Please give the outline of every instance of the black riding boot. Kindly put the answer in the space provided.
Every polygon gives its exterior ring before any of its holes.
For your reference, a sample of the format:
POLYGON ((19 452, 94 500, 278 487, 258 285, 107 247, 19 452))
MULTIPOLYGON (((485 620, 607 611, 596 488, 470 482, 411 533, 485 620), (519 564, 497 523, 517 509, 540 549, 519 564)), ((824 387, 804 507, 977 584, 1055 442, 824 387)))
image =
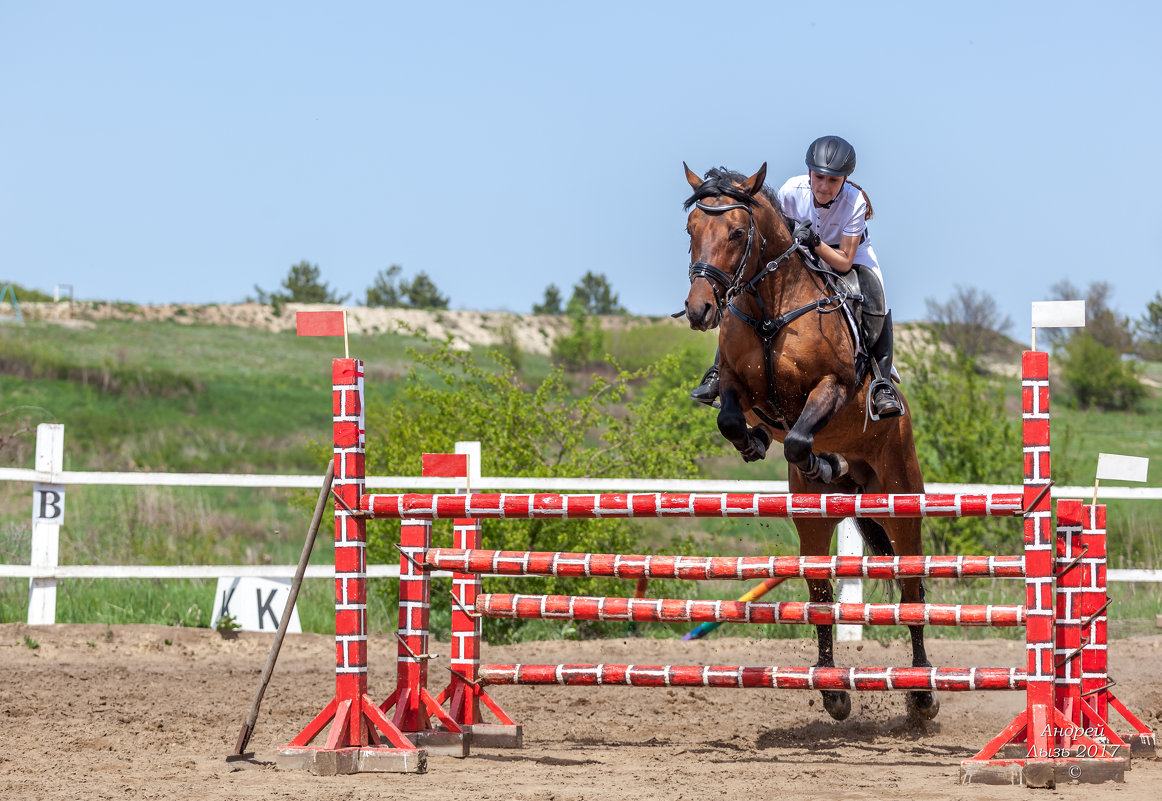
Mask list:
POLYGON ((870 390, 872 406, 877 417, 885 419, 903 414, 903 405, 891 382, 893 363, 893 339, 891 311, 889 309, 885 315, 882 329, 877 339, 869 345, 869 350, 879 369, 879 377, 873 381, 870 390))
POLYGON ((690 398, 698 402, 708 405, 713 405, 719 394, 719 356, 716 350, 714 362, 704 375, 700 385, 690 392, 690 398))

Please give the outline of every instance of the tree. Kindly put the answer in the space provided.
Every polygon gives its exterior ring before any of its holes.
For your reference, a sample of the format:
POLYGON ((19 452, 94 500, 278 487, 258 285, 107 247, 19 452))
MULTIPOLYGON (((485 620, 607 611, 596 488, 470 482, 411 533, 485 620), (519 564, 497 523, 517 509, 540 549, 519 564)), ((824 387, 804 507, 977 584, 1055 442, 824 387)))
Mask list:
POLYGON ((397 281, 402 269, 401 265, 393 264, 389 268, 378 271, 371 286, 367 288, 365 305, 369 307, 397 307, 402 305, 401 294, 397 281))
MULTIPOLYGON (((1128 353, 1134 351, 1133 325, 1127 316, 1117 314, 1109 305, 1114 291, 1112 285, 1104 281, 1092 282, 1084 294, 1066 278, 1050 287, 1054 300, 1085 300, 1085 331, 1099 343, 1119 353, 1128 353)), ((1077 333, 1076 329, 1053 328, 1045 330, 1045 334, 1054 348, 1065 346, 1077 333)))
POLYGON ((1113 286, 1107 281, 1098 281, 1091 284, 1086 294, 1086 331, 1098 342, 1120 354, 1133 352, 1134 348, 1133 327, 1129 317, 1118 313, 1111 308, 1110 303, 1113 293, 1113 286))
POLYGON ((267 293, 255 284, 259 303, 269 303, 277 307, 287 302, 302 303, 321 303, 342 304, 350 295, 338 296, 332 291, 327 284, 320 281, 320 268, 304 260, 292 266, 281 284, 283 291, 267 293))
POLYGON ((399 285, 399 293, 407 298, 407 306, 420 309, 447 309, 449 300, 446 296, 441 295, 435 284, 425 272, 420 272, 410 281, 401 281, 399 285))
POLYGON ((1162 291, 1156 291, 1154 298, 1147 303, 1146 310, 1142 317, 1137 321, 1136 326, 1139 337, 1139 349, 1142 355, 1147 358, 1157 359, 1162 358, 1162 291))
POLYGON ((596 274, 590 271, 585 274, 578 283, 574 285, 573 292, 568 305, 569 310, 592 315, 604 315, 625 314, 626 310, 618 302, 618 296, 613 293, 607 278, 604 274, 596 274))
POLYGON ((1097 407, 1108 410, 1132 410, 1145 395, 1145 389, 1141 382, 1137 368, 1133 363, 1122 360, 1119 353, 1114 349, 1100 342, 1088 331, 1081 331, 1071 337, 1065 346, 1064 367, 1064 379, 1081 408, 1097 407))
POLYGON ((971 357, 998 350, 1005 341, 1005 334, 1013 325, 1011 318, 1002 315, 992 295, 976 288, 956 285, 954 296, 942 304, 930 298, 925 300, 927 311, 941 340, 971 357))
POLYGON ((546 288, 542 302, 538 304, 533 304, 532 309, 532 314, 545 315, 559 315, 563 313, 560 290, 555 284, 549 284, 546 288))

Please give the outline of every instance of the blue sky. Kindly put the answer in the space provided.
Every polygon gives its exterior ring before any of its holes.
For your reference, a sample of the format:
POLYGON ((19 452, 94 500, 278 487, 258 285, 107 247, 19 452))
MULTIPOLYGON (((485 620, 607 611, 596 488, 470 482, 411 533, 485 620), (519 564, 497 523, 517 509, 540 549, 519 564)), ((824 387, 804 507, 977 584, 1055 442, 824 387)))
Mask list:
POLYGON ((79 297, 151 302, 233 302, 276 285, 303 258, 320 266, 324 280, 358 302, 377 271, 398 262, 407 277, 426 271, 458 308, 528 311, 550 282, 567 291, 588 269, 606 274, 624 305, 634 313, 661 314, 679 309, 687 291, 683 159, 699 173, 721 164, 749 173, 768 161, 770 184, 802 172, 805 145, 818 135, 838 132, 857 146, 857 174, 878 210, 871 230, 897 320, 924 319, 926 298, 947 299, 957 283, 989 290, 1026 339, 1031 301, 1045 299, 1057 280, 1113 282, 1115 307, 1135 318, 1162 284, 1158 255, 1135 255, 1162 233, 1162 195, 1158 191, 1162 11, 1157 3, 692 3, 488 4, 0 2, 0 278, 45 289, 71 282, 79 297))

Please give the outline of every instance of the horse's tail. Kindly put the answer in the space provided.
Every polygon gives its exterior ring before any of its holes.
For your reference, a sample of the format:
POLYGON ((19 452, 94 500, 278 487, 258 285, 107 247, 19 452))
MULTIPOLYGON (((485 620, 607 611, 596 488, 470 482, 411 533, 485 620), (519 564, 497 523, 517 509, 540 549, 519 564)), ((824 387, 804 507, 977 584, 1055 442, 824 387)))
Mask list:
MULTIPOLYGON (((868 518, 856 518, 855 521, 862 537, 867 547, 874 556, 895 556, 895 550, 884 527, 874 519, 868 518)), ((898 580, 887 579, 882 582, 890 603, 895 597, 895 591, 899 586, 898 580)))
POLYGON ((874 518, 856 518, 855 522, 865 543, 874 556, 896 556, 895 551, 886 531, 874 518))

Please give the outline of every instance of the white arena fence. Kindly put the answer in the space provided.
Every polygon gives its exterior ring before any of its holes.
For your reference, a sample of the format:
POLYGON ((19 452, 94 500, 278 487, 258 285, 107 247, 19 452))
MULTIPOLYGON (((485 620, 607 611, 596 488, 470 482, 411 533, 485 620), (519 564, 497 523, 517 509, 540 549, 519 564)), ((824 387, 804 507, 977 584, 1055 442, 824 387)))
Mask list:
MULTIPOLYGON (((0 481, 33 484, 33 528, 30 564, 0 564, 0 578, 26 578, 30 581, 28 624, 54 624, 56 581, 66 579, 213 579, 242 577, 289 579, 295 575, 296 565, 59 565, 58 541, 67 487, 83 485, 121 486, 321 489, 323 476, 262 474, 167 473, 63 471, 63 424, 41 424, 38 429, 35 469, 0 468, 0 481), (39 513, 59 502, 60 515, 54 520, 39 513), (50 504, 45 493, 53 493, 50 504)), ((787 481, 729 480, 532 478, 479 476, 480 443, 457 442, 456 453, 467 453, 473 474, 466 482, 453 479, 406 476, 367 476, 366 489, 480 491, 611 492, 788 493, 787 481)), ((1021 492, 1021 485, 927 483, 929 493, 966 493, 1021 492)), ((1162 488, 1099 487, 1098 500, 1162 500, 1162 488)), ((838 533, 838 554, 846 556, 862 556, 863 542, 851 521, 842 521, 838 533)), ((1162 582, 1161 569, 1108 569, 1108 582, 1162 582)), ((863 601, 861 579, 839 579, 837 601, 855 603, 863 601)), ((1093 487, 1063 486, 1051 489, 1052 498, 1091 498, 1093 487)), ((399 563, 367 565, 367 578, 399 578, 399 563)), ((304 578, 334 578, 334 565, 308 566, 304 578)), ((837 632, 838 640, 860 640, 862 626, 840 625, 837 632)), ((436 571, 433 576, 452 575, 436 571)))

